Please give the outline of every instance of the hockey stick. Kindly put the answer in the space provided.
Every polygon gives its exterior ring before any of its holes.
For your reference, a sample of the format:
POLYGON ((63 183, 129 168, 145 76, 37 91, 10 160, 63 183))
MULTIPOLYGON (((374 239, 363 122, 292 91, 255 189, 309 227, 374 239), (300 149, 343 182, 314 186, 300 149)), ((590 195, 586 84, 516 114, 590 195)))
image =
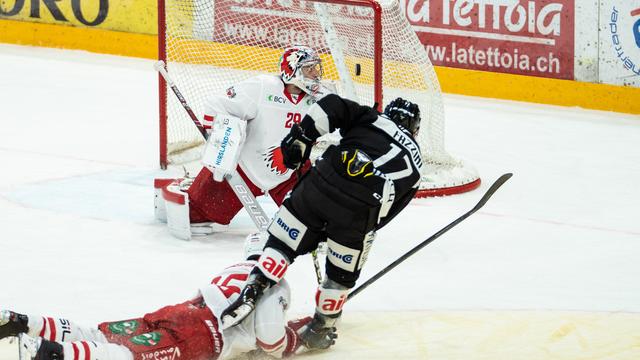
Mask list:
POLYGON ((507 173, 502 175, 494 182, 475 206, 470 210, 422 242, 406 253, 362 284, 354 290, 348 295, 348 301, 356 295, 391 270, 421 249, 436 239, 449 230, 457 225, 483 207, 496 191, 508 180, 512 177, 513 173, 507 173))
MULTIPOLYGON (((249 214, 253 222, 261 231, 266 230, 271 218, 267 216, 265 212, 259 204, 245 182, 236 170, 230 176, 226 176, 225 178, 245 209, 249 214)), ((196 127, 197 127, 204 139, 207 140, 208 136, 203 126, 166 70, 164 61, 160 60, 154 64, 154 68, 158 71, 170 87, 196 127)))

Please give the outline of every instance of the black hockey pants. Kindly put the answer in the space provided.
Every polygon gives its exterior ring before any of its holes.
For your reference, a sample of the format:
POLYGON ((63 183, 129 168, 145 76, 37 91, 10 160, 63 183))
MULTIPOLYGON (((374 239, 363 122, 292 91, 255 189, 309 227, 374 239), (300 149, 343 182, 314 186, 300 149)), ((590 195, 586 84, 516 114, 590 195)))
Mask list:
POLYGON ((294 188, 289 198, 286 199, 269 227, 270 237, 266 245, 280 251, 288 257, 292 263, 297 256, 314 251, 320 242, 327 241, 326 275, 331 279, 349 288, 354 286, 374 238, 373 231, 376 226, 380 204, 373 195, 374 191, 361 183, 346 179, 338 173, 332 164, 336 164, 334 156, 340 156, 336 148, 323 154, 324 159, 317 161, 316 166, 311 169, 294 188))

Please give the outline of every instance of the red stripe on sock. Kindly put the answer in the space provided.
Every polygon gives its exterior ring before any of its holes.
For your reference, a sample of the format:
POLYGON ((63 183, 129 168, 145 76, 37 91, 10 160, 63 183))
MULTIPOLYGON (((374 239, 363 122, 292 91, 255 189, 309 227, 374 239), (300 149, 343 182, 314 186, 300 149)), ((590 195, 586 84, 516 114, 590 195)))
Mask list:
POLYGON ((50 332, 51 333, 49 341, 55 341, 56 332, 56 328, 55 323, 53 318, 47 318, 48 322, 49 322, 50 332))
POLYGON ((83 341, 81 343, 85 352, 85 356, 84 359, 86 360, 90 360, 90 350, 87 342, 83 341))
POLYGON ((42 320, 43 318, 43 325, 41 331, 39 335, 39 337, 44 337, 44 336, 46 329, 47 323, 47 319, 43 317, 42 320))
POLYGON ((73 351, 73 359, 71 360, 78 360, 79 358, 79 350, 76 344, 77 343, 72 343, 73 351))
POLYGON ((270 344, 260 341, 260 339, 256 338, 256 342, 258 346, 267 352, 273 352, 282 346, 287 336, 283 336, 282 338, 273 344, 270 344))

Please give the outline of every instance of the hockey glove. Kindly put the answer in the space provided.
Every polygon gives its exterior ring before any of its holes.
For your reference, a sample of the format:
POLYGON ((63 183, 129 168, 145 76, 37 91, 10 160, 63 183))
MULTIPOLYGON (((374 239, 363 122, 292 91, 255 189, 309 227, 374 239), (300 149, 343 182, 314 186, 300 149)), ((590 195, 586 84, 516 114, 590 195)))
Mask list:
POLYGON ((285 326, 287 341, 287 345, 283 353, 283 357, 288 357, 305 352, 306 349, 303 346, 303 344, 300 338, 300 332, 307 324, 311 322, 312 318, 310 317, 303 318, 288 321, 286 328, 285 326))
POLYGON ((300 125, 294 124, 291 129, 289 134, 284 138, 281 144, 281 148, 283 157, 283 162, 286 167, 290 169, 296 170, 309 159, 314 140, 305 135, 304 131, 300 125))
POLYGON ((324 322, 316 315, 310 323, 301 329, 300 338, 304 346, 310 350, 315 350, 326 349, 335 344, 335 339, 337 338, 336 327, 330 326, 331 327, 326 327, 324 322))

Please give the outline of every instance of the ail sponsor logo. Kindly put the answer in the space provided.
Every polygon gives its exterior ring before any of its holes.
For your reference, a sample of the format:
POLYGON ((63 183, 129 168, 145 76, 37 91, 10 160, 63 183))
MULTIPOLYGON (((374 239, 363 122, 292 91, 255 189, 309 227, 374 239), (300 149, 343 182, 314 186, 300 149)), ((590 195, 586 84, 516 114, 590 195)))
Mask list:
POLYGON ((282 259, 278 262, 271 257, 267 257, 261 264, 262 268, 272 275, 279 279, 283 277, 288 267, 287 263, 282 259))
POLYGON ((329 313, 336 313, 342 310, 342 308, 347 298, 345 295, 341 295, 340 298, 336 299, 327 298, 323 300, 321 305, 320 306, 323 310, 329 313))

